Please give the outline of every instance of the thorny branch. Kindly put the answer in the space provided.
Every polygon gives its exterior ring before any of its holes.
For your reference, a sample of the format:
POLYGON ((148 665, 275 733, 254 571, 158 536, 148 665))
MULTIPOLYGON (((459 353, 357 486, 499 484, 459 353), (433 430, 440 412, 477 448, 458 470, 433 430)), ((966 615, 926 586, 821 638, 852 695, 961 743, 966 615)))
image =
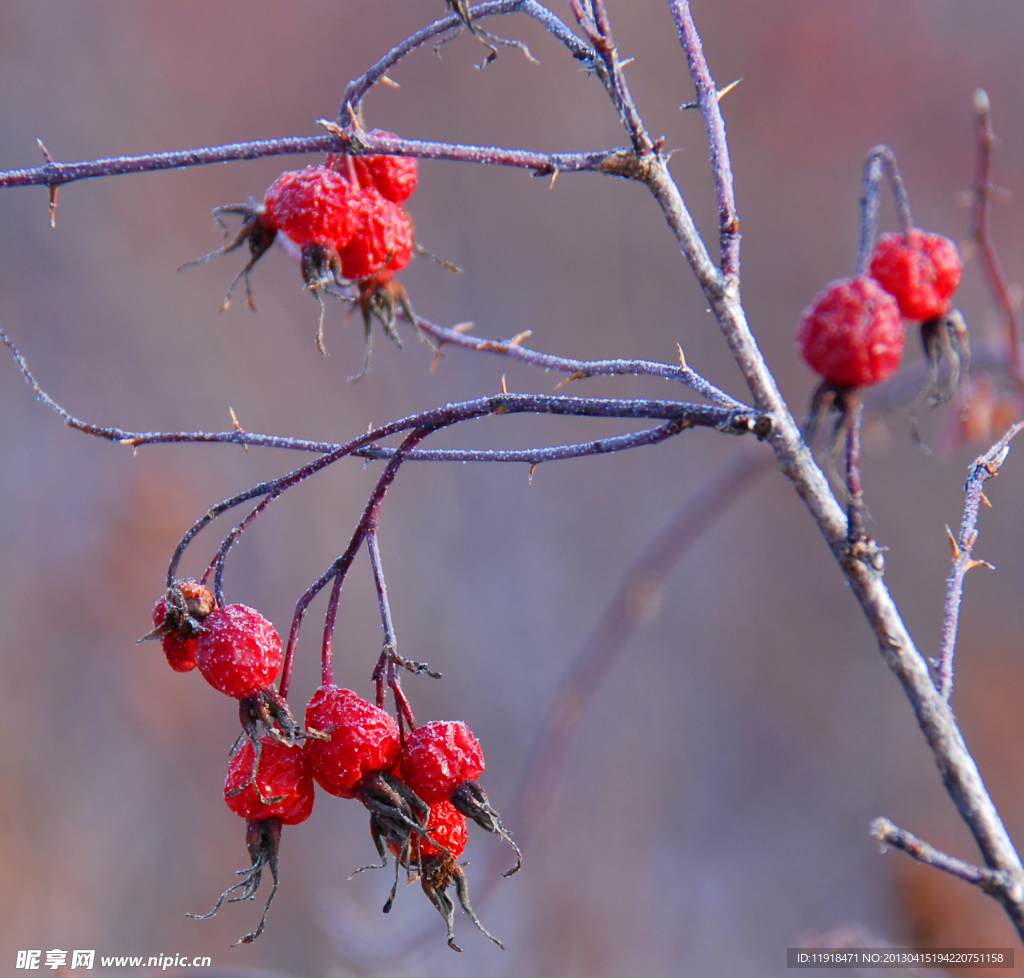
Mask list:
MULTIPOLYGON (((570 6, 591 48, 535 0, 499 0, 472 8, 473 19, 518 11, 534 17, 600 78, 629 136, 631 148, 595 154, 537 154, 406 140, 361 132, 357 111, 362 96, 405 54, 458 25, 458 17, 445 17, 402 43, 346 91, 342 115, 328 136, 238 144, 185 152, 71 164, 56 163, 46 152, 44 167, 0 174, 0 186, 47 185, 54 205, 56 187, 75 179, 285 153, 343 149, 492 163, 530 168, 536 173, 591 169, 639 180, 650 188, 704 293, 753 396, 756 411, 650 401, 634 402, 503 394, 439 408, 391 424, 322 454, 310 467, 363 449, 384 452, 373 444, 382 437, 412 430, 384 470, 348 548, 297 604, 285 669, 290 670, 299 621, 313 595, 333 579, 336 592, 364 536, 374 529, 383 496, 405 458, 415 458, 413 445, 436 428, 490 414, 526 412, 660 419, 681 425, 708 424, 728 430, 760 430, 775 452, 781 471, 791 480, 816 521, 877 636, 882 656, 903 686, 951 796, 976 839, 988 869, 961 865, 972 872, 992 874, 986 890, 996 896, 1024 937, 1024 868, 965 744, 945 696, 933 685, 927 663, 915 646, 884 583, 881 564, 871 558, 869 542, 851 538, 848 521, 806 445, 749 328, 740 298, 738 222, 727 140, 717 92, 686 0, 668 0, 697 92, 708 135, 718 204, 722 267, 715 266, 667 166, 660 141, 651 140, 630 93, 603 0, 570 0, 570 6)), ((980 161, 975 190, 974 231, 1007 317, 1010 357, 1019 383, 1021 378, 1018 315, 988 238, 991 129, 987 100, 978 99, 980 161)), ((36 389, 71 425, 96 436, 135 445, 160 441, 221 441, 318 451, 312 443, 240 433, 131 433, 77 423, 36 389)), ((876 826, 886 839, 949 871, 956 862, 890 825, 876 826)), ((282 480, 274 480, 229 501, 231 506, 258 496, 274 497, 282 480)), ((325 631, 324 675, 330 680, 329 633, 325 631)))
MULTIPOLYGON (((726 284, 709 260, 680 194, 659 159, 651 167, 649 184, 699 281, 754 398, 755 405, 774 416, 775 428, 769 440, 783 473, 792 481, 834 554, 877 637, 883 658, 901 683, 935 759, 946 788, 976 840, 988 867, 1006 873, 1012 884, 994 894, 1024 937, 1024 868, 962 736, 947 702, 932 682, 927 663, 915 645, 869 551, 849 546, 847 521, 824 476, 808 450, 748 326, 736 283, 726 284)), ((712 156, 720 161, 723 182, 732 185, 718 98, 702 102, 712 143, 712 156)), ((681 38, 694 74, 703 74, 707 69, 699 36, 686 34, 681 38)), ((688 0, 669 0, 678 21, 690 17, 688 0)))
POLYGON ((1010 450, 1010 442, 1024 427, 1024 420, 1012 426, 1003 437, 973 463, 965 486, 966 502, 959 535, 955 537, 947 525, 947 530, 953 550, 953 566, 947 585, 942 641, 938 670, 939 690, 948 702, 953 688, 953 666, 964 578, 969 570, 979 566, 993 567, 985 561, 974 559, 973 550, 978 534, 976 527, 981 503, 989 504, 984 492, 984 483, 997 475, 1010 450))

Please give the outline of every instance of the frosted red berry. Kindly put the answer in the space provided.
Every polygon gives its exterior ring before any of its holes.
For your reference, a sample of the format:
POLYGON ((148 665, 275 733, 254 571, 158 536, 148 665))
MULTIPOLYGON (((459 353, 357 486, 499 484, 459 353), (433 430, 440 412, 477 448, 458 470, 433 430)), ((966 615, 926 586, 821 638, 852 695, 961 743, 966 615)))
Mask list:
POLYGON ((464 722, 456 721, 431 721, 410 732, 402 753, 401 776, 419 796, 430 805, 447 799, 459 783, 478 778, 484 769, 485 763, 481 745, 464 722))
POLYGON ((396 840, 388 840, 388 847, 393 855, 414 865, 421 859, 440 854, 455 858, 462 854, 468 841, 468 831, 466 818, 446 799, 431 804, 426 836, 413 830, 405 853, 401 852, 401 847, 396 840))
POLYGON ((254 749, 247 740, 231 759, 224 786, 225 800, 229 808, 237 814, 248 819, 278 818, 283 824, 298 824, 310 816, 314 801, 314 787, 303 749, 299 746, 286 746, 269 737, 263 737, 259 767, 253 784, 254 749))
POLYGON ((346 279, 359 280, 371 278, 380 283, 386 282, 394 273, 407 265, 411 258, 414 245, 412 220, 402 207, 384 197, 373 187, 364 187, 351 195, 349 210, 352 232, 347 244, 337 246, 343 275, 346 279))
POLYGON ((865 275, 832 281, 803 313, 797 336, 800 351, 806 362, 830 384, 837 387, 857 387, 878 384, 898 371, 905 344, 905 327, 896 300, 873 279, 865 275))
POLYGON ((262 225, 287 235, 298 246, 315 245, 337 248, 348 241, 352 232, 352 222, 350 200, 351 193, 349 184, 340 174, 325 166, 311 166, 301 170, 282 173, 267 190, 259 220, 262 225))
MULTIPOLYGON (((360 187, 372 185, 387 199, 400 204, 409 198, 417 190, 418 178, 418 162, 416 158, 385 155, 367 155, 349 156, 345 154, 329 154, 324 164, 345 176, 350 174, 360 187)), ((372 130, 370 136, 392 136, 395 134, 382 130, 372 130)))
POLYGON ((152 610, 153 630, 138 641, 160 638, 162 647, 168 662, 172 669, 183 672, 192 670, 196 665, 195 659, 196 637, 202 630, 202 622, 215 608, 215 598, 208 588, 192 579, 178 580, 157 600, 152 610))
POLYGON ((307 740, 304 747, 312 776, 327 792, 343 798, 356 798, 358 784, 369 773, 392 770, 399 764, 401 749, 398 727, 393 718, 352 691, 325 684, 316 690, 307 707, 305 719, 306 726, 328 734, 329 741, 307 740))
POLYGON ((203 621, 204 629, 198 638, 195 659, 200 671, 210 684, 225 694, 239 699, 272 683, 282 666, 283 654, 281 641, 273 625, 257 611, 244 605, 236 604, 218 608, 203 621))
POLYGON ((886 234, 879 239, 871 261, 871 274, 896 300, 902 313, 907 319, 925 321, 949 311, 951 297, 957 289, 962 271, 962 264, 954 242, 938 234, 927 233, 915 228, 906 235, 899 233, 886 234))

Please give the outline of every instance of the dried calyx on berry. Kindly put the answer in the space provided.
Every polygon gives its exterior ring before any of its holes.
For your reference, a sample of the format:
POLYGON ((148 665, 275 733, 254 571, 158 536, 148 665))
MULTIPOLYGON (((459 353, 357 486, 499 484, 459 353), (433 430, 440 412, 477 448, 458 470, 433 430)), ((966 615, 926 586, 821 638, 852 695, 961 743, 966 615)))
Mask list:
POLYGON ((522 854, 502 824, 500 816, 490 803, 486 793, 476 780, 484 770, 485 764, 481 745, 466 724, 460 721, 431 721, 411 731, 402 750, 401 769, 402 776, 419 796, 431 805, 448 800, 465 816, 473 819, 481 828, 498 835, 512 846, 517 856, 517 863, 502 875, 510 876, 521 868, 522 854))
POLYGON ((488 932, 477 917, 470 904, 467 879, 457 860, 462 853, 468 840, 468 834, 465 817, 448 801, 442 800, 431 805, 427 833, 414 832, 408 839, 387 839, 387 846, 396 858, 396 880, 384 912, 390 910, 398 885, 397 866, 405 867, 410 881, 418 876, 423 890, 445 921, 447 929, 447 943, 454 951, 462 951, 454 940, 454 906, 447 892, 448 887, 454 883, 460 905, 480 931, 490 940, 504 950, 502 942, 488 932))
POLYGON ((264 930, 268 913, 279 886, 279 850, 282 821, 276 818, 247 819, 246 832, 246 845, 250 858, 250 867, 236 872, 243 878, 222 893, 210 912, 203 914, 188 914, 192 919, 201 920, 214 916, 225 902, 236 903, 254 899, 262 881, 263 870, 268 867, 274 882, 257 929, 240 938, 234 946, 251 943, 259 937, 264 930), (235 897, 229 895, 240 889, 241 893, 235 897))
POLYGON ((137 642, 160 639, 168 664, 176 671, 189 671, 196 666, 195 655, 197 638, 204 629, 203 622, 216 608, 215 598, 210 589, 192 579, 182 579, 174 582, 157 601, 152 610, 153 629, 137 642))
POLYGON ((232 903, 254 898, 261 882, 263 869, 269 867, 274 882, 257 929, 235 943, 251 943, 263 932, 268 912, 279 885, 278 860, 281 826, 298 824, 310 816, 314 801, 314 787, 303 750, 296 746, 288 746, 268 737, 261 744, 263 756, 257 780, 250 772, 254 770, 254 747, 248 741, 231 759, 224 786, 225 801, 229 808, 247 821, 246 842, 252 864, 237 874, 245 878, 223 892, 210 912, 202 915, 189 915, 196 919, 206 919, 216 914, 225 901, 232 903), (234 898, 229 895, 240 889, 242 893, 234 898))
POLYGON ((248 304, 253 307, 249 271, 280 234, 284 235, 300 252, 303 281, 321 305, 316 341, 318 349, 325 354, 324 335, 325 308, 323 293, 359 303, 366 332, 366 363, 368 367, 374 317, 379 320, 390 338, 401 347, 395 324, 399 309, 413 325, 417 324, 404 288, 393 279, 394 273, 407 265, 416 249, 411 218, 400 204, 417 189, 417 162, 414 158, 374 155, 329 154, 326 164, 282 173, 267 190, 262 203, 224 205, 213 210, 218 225, 225 214, 239 214, 244 221, 234 238, 219 249, 182 266, 182 268, 249 244, 250 259, 232 282, 221 308, 229 308, 232 291, 241 277, 245 279, 248 304))

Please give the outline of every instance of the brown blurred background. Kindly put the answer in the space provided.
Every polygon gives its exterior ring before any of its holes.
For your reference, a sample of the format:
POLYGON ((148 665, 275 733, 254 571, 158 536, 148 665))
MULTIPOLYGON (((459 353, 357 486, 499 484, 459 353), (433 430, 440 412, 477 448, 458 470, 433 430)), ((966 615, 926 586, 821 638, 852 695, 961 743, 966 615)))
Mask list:
MULTIPOLYGON (((867 824, 881 813, 965 859, 977 859, 896 683, 799 500, 778 475, 768 475, 690 554, 666 585, 660 613, 637 634, 590 706, 522 871, 477 909, 509 948, 504 955, 457 918, 461 957, 445 948, 442 923, 415 886, 382 918, 388 874, 345 877, 373 856, 364 809, 323 795, 309 823, 284 833, 282 889, 265 934, 252 948, 228 948, 259 919, 253 904, 195 923, 244 862, 243 826, 219 798, 236 709, 197 676, 171 673, 155 645, 137 647, 177 538, 211 503, 297 463, 281 452, 208 446, 124 449, 66 429, 0 361, 2 545, 0 763, 0 963, 24 948, 96 948, 99 954, 211 954, 215 964, 307 978, 374 973, 372 961, 427 927, 430 939, 384 971, 404 975, 745 975, 781 973, 787 944, 852 922, 889 941, 1011 945, 1016 936, 996 905, 964 885, 877 851, 867 824)), ((39 188, 0 193, 0 318, 50 393, 78 417, 133 429, 226 429, 231 405, 247 430, 339 440, 394 416, 499 389, 552 391, 557 379, 500 360, 452 351, 432 374, 429 351, 410 337, 401 353, 379 337, 370 377, 346 384, 362 362, 361 326, 330 309, 327 359, 314 350, 316 310, 289 258, 277 248, 254 271, 258 312, 217 310, 239 255, 178 274, 177 265, 220 244, 210 208, 260 195, 290 158, 92 181, 64 188, 54 232, 39 188)), ((1024 266, 1023 6, 1016 0, 971 4, 949 0, 696 0, 694 10, 717 81, 745 80, 725 101, 744 236, 744 291, 751 322, 786 395, 801 410, 814 384, 791 339, 802 307, 826 281, 853 270, 858 186, 865 150, 884 140, 899 153, 919 225, 962 238, 973 162, 971 92, 986 87, 1000 136, 995 179, 1018 196, 995 212, 995 239, 1012 280, 1024 266)), ((654 449, 540 468, 530 486, 525 468, 408 465, 386 503, 380 537, 402 652, 442 669, 444 680, 405 683, 421 718, 465 718, 487 749, 486 787, 499 808, 509 803, 554 685, 639 551, 738 443, 697 431, 654 449)), ((314 119, 335 114, 344 82, 442 9, 441 0, 149 2, 7 0, 0 8, 0 168, 36 166, 36 136, 62 161, 315 132, 314 119)), ((423 244, 466 269, 457 277, 422 259, 401 275, 422 315, 494 338, 532 329, 535 348, 578 357, 642 356, 672 361, 679 341, 691 365, 742 398, 739 376, 655 205, 642 188, 592 175, 561 175, 554 187, 514 170, 425 162, 411 209, 423 244)), ((481 47, 464 36, 435 57, 424 49, 391 73, 402 88, 371 93, 366 121, 405 135, 561 151, 618 146, 624 139, 599 85, 528 20, 515 16, 495 26, 530 42, 539 67, 510 50, 480 73, 481 47)), ((968 578, 953 704, 1011 834, 1024 840, 1021 589, 1024 572, 1024 449, 1015 452, 991 490, 977 553, 1000 568, 968 578)), ((982 445, 926 457, 912 447, 905 413, 875 423, 865 477, 873 534, 890 547, 888 580, 923 651, 937 651, 949 548, 943 525, 959 522, 965 467, 982 445)), ((235 549, 227 574, 228 598, 257 606, 285 631, 295 599, 343 547, 379 467, 349 461, 288 494, 235 549)), ((701 118, 676 108, 694 95, 665 2, 608 0, 621 52, 644 118, 676 151, 671 164, 701 228, 712 229, 715 214, 701 118)), ((343 594, 337 679, 367 695, 381 633, 367 563, 360 559, 343 594)), ((626 429, 596 422, 499 419, 440 436, 436 445, 529 445, 626 429)), ((999 323, 974 262, 958 296, 978 342, 999 323)), ((300 703, 314 688, 321 599, 308 616, 293 694, 300 703)), ((577 393, 676 395, 659 381, 591 381, 577 393)), ((474 835, 469 884, 478 889, 492 842, 474 835)), ((185 569, 197 573, 216 543, 201 537, 185 569)), ((924 430, 935 441, 944 419, 931 417, 924 430)))

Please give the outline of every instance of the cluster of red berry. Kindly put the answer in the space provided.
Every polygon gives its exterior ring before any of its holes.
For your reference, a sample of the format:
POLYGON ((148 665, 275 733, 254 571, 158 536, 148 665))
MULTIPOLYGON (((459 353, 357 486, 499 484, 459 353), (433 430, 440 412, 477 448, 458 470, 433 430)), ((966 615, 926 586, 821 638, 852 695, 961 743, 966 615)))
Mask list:
MULTIPOLYGON (((423 890, 446 920, 448 945, 454 949, 454 906, 446 891, 453 883, 461 906, 487 938, 502 946, 481 924, 470 905, 465 875, 457 862, 468 840, 467 818, 513 844, 477 779, 485 768, 480 743, 462 721, 433 721, 405 731, 380 704, 375 706, 352 691, 329 684, 318 687, 307 705, 304 728, 294 719, 286 701, 272 685, 283 665, 282 643, 272 624, 255 610, 239 604, 218 607, 212 591, 192 579, 175 582, 152 608, 154 628, 145 638, 160 639, 169 665, 181 673, 196 668, 213 687, 238 700, 242 731, 233 748, 223 794, 229 808, 247 821, 246 842, 251 862, 240 881, 222 893, 212 911, 198 918, 213 916, 223 904, 253 898, 267 868, 274 883, 257 930, 242 937, 239 943, 250 943, 261 934, 278 885, 278 851, 282 825, 296 825, 310 816, 314 800, 314 781, 333 796, 359 799, 370 812, 371 835, 384 868, 389 850, 396 859, 395 882, 383 911, 389 912, 396 896, 400 867, 419 877, 423 890)), ((518 860, 507 876, 519 869, 518 860)))
POLYGON ((935 371, 940 344, 947 343, 948 330, 959 326, 945 322, 952 312, 950 300, 959 283, 962 265, 954 243, 945 237, 911 228, 908 232, 883 235, 870 258, 870 273, 833 281, 812 302, 802 315, 797 340, 804 359, 835 390, 875 385, 897 373, 905 346, 905 319, 920 321, 926 350, 935 371))
MULTIPOLYGON (((381 155, 350 155, 337 153, 328 155, 324 164, 282 173, 267 190, 262 203, 223 205, 213 211, 218 222, 224 213, 239 213, 244 220, 235 238, 199 261, 249 244, 250 259, 233 281, 222 308, 229 308, 231 292, 239 279, 244 277, 250 307, 253 303, 248 273, 281 233, 300 251, 303 280, 322 305, 316 343, 324 353, 324 307, 321 293, 338 295, 334 287, 351 289, 350 297, 360 304, 365 324, 368 364, 373 317, 379 320, 391 340, 402 346, 394 324, 400 307, 411 323, 416 324, 405 290, 392 276, 407 265, 416 249, 412 219, 402 205, 417 188, 418 166, 416 158, 381 155)), ((391 135, 375 130, 374 135, 391 135)))

